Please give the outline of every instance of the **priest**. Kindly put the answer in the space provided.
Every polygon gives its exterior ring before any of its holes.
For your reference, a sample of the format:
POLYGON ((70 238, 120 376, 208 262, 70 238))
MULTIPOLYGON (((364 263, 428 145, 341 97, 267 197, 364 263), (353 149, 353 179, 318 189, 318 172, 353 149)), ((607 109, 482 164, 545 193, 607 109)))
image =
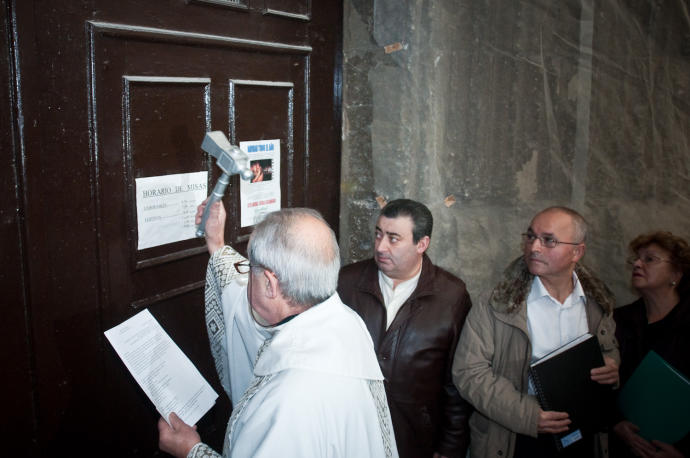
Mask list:
MULTIPOLYGON (((338 246, 333 232, 317 211, 306 209, 285 209, 270 214, 254 228, 248 247, 248 260, 224 243, 225 212, 221 202, 212 205, 205 229, 207 246, 211 256, 207 272, 206 293, 206 319, 212 351, 221 382, 234 406, 227 428, 222 456, 203 443, 194 426, 186 425, 174 414, 158 421, 160 449, 177 457, 295 457, 318 456, 398 457, 381 373, 369 333, 358 315, 342 303, 336 291, 340 259, 338 246)), ((205 203, 198 207, 197 225, 205 208, 205 203)))

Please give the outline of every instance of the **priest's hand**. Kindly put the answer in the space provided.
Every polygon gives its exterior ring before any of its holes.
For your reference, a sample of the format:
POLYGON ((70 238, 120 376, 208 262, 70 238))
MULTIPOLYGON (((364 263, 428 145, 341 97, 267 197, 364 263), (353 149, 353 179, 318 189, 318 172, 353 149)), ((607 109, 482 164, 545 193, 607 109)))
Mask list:
MULTIPOLYGON (((226 213, 222 201, 215 203, 211 206, 204 230, 208 250, 211 255, 216 251, 224 246, 224 229, 226 218, 226 213)), ((195 218, 195 224, 198 225, 201 223, 203 213, 209 199, 207 198, 198 206, 195 218)))
POLYGON ((644 457, 650 457, 655 455, 651 455, 656 452, 656 448, 649 442, 637 434, 639 429, 636 425, 626 420, 627 421, 622 421, 616 424, 613 429, 614 431, 626 445, 630 448, 634 455, 644 457))
POLYGON ((178 458, 186 458, 189 452, 197 443, 201 442, 200 436, 196 431, 196 426, 190 426, 183 422, 174 412, 169 415, 170 425, 161 417, 158 422, 159 438, 159 448, 163 451, 172 455, 178 458))
POLYGON ((605 355, 604 359, 605 365, 591 370, 591 379, 601 384, 609 384, 611 385, 618 384, 619 380, 619 375, 618 364, 611 358, 605 355))
POLYGON ((544 411, 540 409, 537 429, 538 433, 560 433, 568 430, 568 426, 571 422, 569 416, 566 412, 550 411, 544 411))

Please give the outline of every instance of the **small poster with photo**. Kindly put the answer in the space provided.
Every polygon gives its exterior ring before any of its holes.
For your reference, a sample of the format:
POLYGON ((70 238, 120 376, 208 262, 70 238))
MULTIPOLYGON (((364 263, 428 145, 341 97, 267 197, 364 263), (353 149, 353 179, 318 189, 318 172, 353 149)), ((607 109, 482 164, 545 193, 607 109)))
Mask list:
POLYGON ((265 218, 266 214, 281 209, 280 171, 280 139, 270 140, 246 141, 239 143, 239 147, 248 155, 253 178, 249 181, 240 180, 240 199, 241 227, 253 226, 265 218))

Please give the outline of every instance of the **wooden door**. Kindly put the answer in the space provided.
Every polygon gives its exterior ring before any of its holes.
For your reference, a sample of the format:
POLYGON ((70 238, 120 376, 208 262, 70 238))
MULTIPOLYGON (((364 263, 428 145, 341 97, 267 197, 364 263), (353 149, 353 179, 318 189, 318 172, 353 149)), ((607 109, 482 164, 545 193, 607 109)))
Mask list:
MULTIPOLYGON (((8 269, 1 278, 9 296, 3 326, 14 351, 3 350, 3 366, 15 368, 10 372, 10 413, 3 422, 17 439, 12 446, 30 456, 71 453, 95 456, 149 456, 157 453, 156 412, 105 339, 102 332, 147 307, 221 395, 216 407, 199 423, 202 438, 220 449, 230 408, 217 379, 210 356, 203 320, 203 281, 208 258, 202 239, 190 239, 138 251, 135 188, 137 178, 207 170, 210 188, 220 173, 212 160, 199 147, 206 131, 223 130, 233 144, 249 140, 280 139, 282 207, 307 206, 319 209, 336 230, 339 215, 341 2, 300 0, 44 0, 3 2, 3 88, 2 179, 12 191, 2 197, 2 256, 8 269)), ((239 181, 233 176, 224 200, 230 216, 225 240, 244 251, 251 228, 239 228, 239 181)))

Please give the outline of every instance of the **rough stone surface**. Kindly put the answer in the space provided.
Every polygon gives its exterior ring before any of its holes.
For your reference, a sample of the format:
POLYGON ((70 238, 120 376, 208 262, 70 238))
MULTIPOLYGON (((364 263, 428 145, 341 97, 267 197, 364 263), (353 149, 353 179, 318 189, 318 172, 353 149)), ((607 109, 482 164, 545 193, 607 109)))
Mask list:
POLYGON ((624 305, 634 297, 628 287, 629 273, 625 266, 627 243, 640 232, 659 228, 690 237, 690 58, 687 53, 690 18, 684 2, 655 0, 549 1, 389 0, 344 0, 344 97, 341 214, 341 245, 345 263, 372 256, 373 223, 378 210, 377 195, 389 200, 405 196, 428 204, 436 220, 429 255, 437 263, 463 278, 475 300, 484 300, 509 261, 520 254, 520 236, 536 211, 552 204, 577 208, 589 221, 591 227, 585 262, 596 270, 624 305), (386 54, 384 46, 400 43, 400 50, 386 54), (443 200, 451 194, 457 202, 448 208, 443 200))

